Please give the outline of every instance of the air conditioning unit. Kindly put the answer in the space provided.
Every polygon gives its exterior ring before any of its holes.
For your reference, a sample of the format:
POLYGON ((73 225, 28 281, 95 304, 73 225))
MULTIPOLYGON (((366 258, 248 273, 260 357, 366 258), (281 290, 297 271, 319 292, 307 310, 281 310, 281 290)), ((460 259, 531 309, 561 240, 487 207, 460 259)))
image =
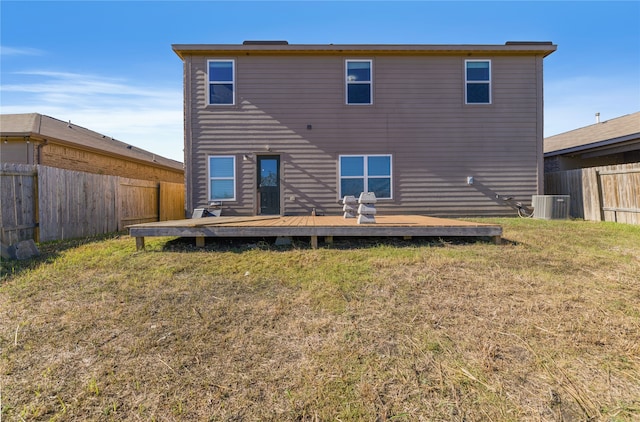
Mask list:
POLYGON ((534 209, 533 218, 552 220, 551 219, 569 219, 570 195, 532 195, 532 206, 534 209))

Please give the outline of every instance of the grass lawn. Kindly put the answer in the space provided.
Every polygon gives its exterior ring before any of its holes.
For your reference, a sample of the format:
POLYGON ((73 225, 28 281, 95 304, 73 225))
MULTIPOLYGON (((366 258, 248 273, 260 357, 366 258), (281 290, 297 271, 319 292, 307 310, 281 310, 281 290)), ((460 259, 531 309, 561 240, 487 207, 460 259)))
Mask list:
POLYGON ((0 404, 2 421, 58 420, 367 421, 569 421, 602 420, 621 421, 640 420, 640 227, 620 224, 519 219, 478 220, 503 225, 505 244, 427 239, 408 241, 339 239, 314 251, 303 242, 280 248, 264 242, 208 242, 205 249, 196 249, 191 242, 170 238, 147 238, 147 251, 135 252, 135 240, 127 236, 39 245, 43 256, 29 262, 3 262, 0 283, 0 404))

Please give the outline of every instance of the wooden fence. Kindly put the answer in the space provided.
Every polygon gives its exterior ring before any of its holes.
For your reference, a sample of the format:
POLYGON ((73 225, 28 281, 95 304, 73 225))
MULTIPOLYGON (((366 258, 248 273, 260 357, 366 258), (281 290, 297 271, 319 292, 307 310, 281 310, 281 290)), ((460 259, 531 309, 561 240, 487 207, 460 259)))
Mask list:
POLYGON ((632 224, 640 224, 640 162, 630 164, 579 169, 549 173, 545 174, 545 194, 554 194, 570 195, 570 213, 572 217, 595 221, 608 221, 632 224))
POLYGON ((128 225, 145 222, 185 218, 184 201, 184 184, 148 181, 72 171, 42 166, 3 164, 0 170, 0 206, 1 240, 4 245, 9 245, 21 240, 33 239, 39 242, 91 236, 123 230, 128 225))

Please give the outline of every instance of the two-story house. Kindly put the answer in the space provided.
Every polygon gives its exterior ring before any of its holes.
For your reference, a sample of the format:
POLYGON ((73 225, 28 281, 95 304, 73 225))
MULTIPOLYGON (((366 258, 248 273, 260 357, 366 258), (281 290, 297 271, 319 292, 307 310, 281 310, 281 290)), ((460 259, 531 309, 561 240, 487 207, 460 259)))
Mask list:
POLYGON ((222 202, 225 215, 291 215, 312 213, 341 214, 340 198, 366 191, 376 193, 378 213, 445 216, 508 215, 516 212, 501 198, 507 196, 529 204, 533 194, 543 194, 543 59, 557 49, 551 42, 508 42, 504 45, 295 45, 282 41, 261 41, 232 45, 202 44, 172 46, 184 63, 184 100, 186 188, 187 210, 216 201, 222 202))

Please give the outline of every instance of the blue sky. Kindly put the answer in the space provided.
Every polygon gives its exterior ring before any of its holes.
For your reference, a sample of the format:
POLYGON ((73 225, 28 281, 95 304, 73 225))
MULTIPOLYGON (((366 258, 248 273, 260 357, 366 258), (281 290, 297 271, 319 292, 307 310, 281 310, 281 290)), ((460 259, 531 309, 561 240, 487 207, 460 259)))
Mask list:
POLYGON ((0 0, 0 113, 40 113, 77 124, 178 161, 183 161, 182 61, 172 52, 171 44, 241 43, 245 40, 267 39, 287 40, 293 44, 315 43, 322 44, 378 43, 401 44, 503 44, 507 41, 553 41, 559 49, 545 60, 545 137, 592 124, 598 111, 603 121, 640 110, 640 1, 406 1, 93 1, 21 1, 0 0))

